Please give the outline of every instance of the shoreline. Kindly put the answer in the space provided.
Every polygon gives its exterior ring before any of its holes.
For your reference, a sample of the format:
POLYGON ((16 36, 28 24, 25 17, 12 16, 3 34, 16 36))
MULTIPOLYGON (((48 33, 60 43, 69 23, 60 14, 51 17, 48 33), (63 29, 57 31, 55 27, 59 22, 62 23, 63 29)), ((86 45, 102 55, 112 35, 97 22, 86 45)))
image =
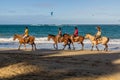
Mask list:
MULTIPOLYGON (((19 43, 17 42, 13 43, 0 43, 0 49, 18 49, 19 43)), ((48 49, 55 50, 53 46, 53 43, 36 43, 37 50, 38 49, 48 49)), ((120 47, 120 44, 110 44, 109 42, 108 46, 108 50, 111 51, 119 51, 120 49, 119 45, 120 47)), ((91 44, 89 43, 85 43, 84 48, 86 50, 90 50, 91 48, 91 44)), ((76 50, 81 50, 81 46, 82 48, 81 44, 74 43, 75 49, 76 50)), ((59 50, 63 49, 63 43, 58 43, 58 50, 59 50)), ((103 50, 104 48, 104 46, 100 44, 98 46, 99 50, 103 50)), ((31 47, 32 46, 28 44, 27 43, 26 48, 30 49, 31 47)), ((21 49, 24 49, 24 47, 25 46, 21 45, 21 49)), ((68 50, 68 46, 66 46, 65 50, 68 50)), ((73 49, 73 47, 71 44, 71 49, 73 49)), ((93 49, 96 50, 95 46, 93 49)))

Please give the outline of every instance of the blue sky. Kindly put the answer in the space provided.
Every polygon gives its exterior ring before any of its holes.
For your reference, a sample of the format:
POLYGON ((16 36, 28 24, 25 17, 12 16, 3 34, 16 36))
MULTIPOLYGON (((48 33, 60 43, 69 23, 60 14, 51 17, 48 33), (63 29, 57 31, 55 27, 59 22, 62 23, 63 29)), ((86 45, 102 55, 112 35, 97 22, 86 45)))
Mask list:
POLYGON ((120 0, 0 0, 0 24, 120 24, 120 4, 119 6, 120 0), (51 13, 53 10, 53 16, 50 15, 50 11, 51 13))

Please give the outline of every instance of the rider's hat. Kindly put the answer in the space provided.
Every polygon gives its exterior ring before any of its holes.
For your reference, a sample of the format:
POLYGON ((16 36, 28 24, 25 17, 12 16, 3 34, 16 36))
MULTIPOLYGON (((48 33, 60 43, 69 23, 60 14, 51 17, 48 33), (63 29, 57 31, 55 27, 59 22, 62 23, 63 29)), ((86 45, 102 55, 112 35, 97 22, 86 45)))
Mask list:
POLYGON ((101 30, 100 26, 95 27, 99 30, 101 30))

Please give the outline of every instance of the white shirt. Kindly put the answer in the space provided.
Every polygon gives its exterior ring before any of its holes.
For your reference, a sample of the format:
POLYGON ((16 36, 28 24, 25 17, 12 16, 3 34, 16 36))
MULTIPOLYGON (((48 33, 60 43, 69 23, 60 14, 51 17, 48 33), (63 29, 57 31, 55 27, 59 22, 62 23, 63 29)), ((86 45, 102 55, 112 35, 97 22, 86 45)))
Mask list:
POLYGON ((96 36, 101 36, 101 31, 98 31, 96 34, 96 36))

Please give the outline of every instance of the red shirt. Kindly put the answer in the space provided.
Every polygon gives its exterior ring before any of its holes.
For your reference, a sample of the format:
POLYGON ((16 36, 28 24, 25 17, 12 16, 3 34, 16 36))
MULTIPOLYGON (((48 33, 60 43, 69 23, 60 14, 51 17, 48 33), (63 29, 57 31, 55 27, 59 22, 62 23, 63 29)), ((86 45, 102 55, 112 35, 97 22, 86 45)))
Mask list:
POLYGON ((74 32, 74 35, 75 37, 78 36, 78 30, 77 28, 74 32))

